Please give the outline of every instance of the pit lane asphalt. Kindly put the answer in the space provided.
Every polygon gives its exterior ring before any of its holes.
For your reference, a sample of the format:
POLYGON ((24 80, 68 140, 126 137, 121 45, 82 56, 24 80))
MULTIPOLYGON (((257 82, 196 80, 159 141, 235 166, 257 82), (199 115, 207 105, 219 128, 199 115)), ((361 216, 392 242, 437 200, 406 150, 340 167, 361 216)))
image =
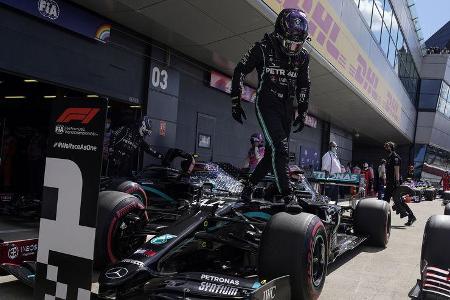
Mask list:
MULTIPOLYGON (((329 266, 326 281, 320 299, 325 300, 360 300, 409 299, 407 295, 419 276, 419 263, 424 226, 429 216, 436 214, 443 214, 444 208, 440 199, 430 202, 412 203, 411 207, 419 220, 411 227, 404 227, 405 219, 401 220, 397 215, 393 214, 391 236, 387 249, 381 249, 362 246, 348 253, 329 266)), ((0 299, 15 300, 32 300, 32 290, 18 282, 10 276, 0 277, 0 299)), ((147 299, 145 296, 134 298, 134 300, 147 299)))
POLYGON ((325 284, 320 299, 327 300, 365 300, 374 299, 379 300, 396 299, 408 299, 408 293, 415 284, 420 275, 419 270, 421 247, 424 229, 426 222, 431 215, 443 214, 444 210, 440 199, 430 202, 413 203, 409 205, 418 219, 411 228, 404 226, 406 219, 400 219, 398 215, 392 214, 392 223, 391 236, 387 248, 382 249, 363 246, 345 255, 329 266, 325 284))

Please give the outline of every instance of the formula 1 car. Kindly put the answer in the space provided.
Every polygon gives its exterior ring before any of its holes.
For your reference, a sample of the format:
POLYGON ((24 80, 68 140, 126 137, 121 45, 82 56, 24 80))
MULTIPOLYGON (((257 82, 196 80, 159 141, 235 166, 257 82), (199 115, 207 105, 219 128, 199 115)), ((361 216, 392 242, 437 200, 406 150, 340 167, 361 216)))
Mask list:
MULTIPOLYGON (((391 213, 389 205, 385 201, 371 200, 360 200, 355 208, 330 204, 323 198, 305 197, 300 182, 294 182, 294 195, 289 203, 265 200, 255 197, 249 202, 242 202, 236 197, 214 193, 202 195, 200 203, 191 205, 176 222, 159 230, 155 236, 136 250, 129 257, 107 267, 99 276, 99 297, 106 299, 126 299, 136 293, 145 293, 151 299, 317 299, 325 282, 327 265, 344 253, 367 241, 373 246, 386 247, 390 235, 391 213)), ((136 200, 132 195, 114 191, 104 191, 100 197, 118 203, 136 200)), ((143 219, 143 212, 133 220, 143 219)), ((139 232, 129 233, 139 237, 139 232)))
POLYGON ((232 177, 225 172, 215 163, 196 163, 193 172, 188 176, 181 171, 167 167, 155 166, 148 167, 134 176, 133 181, 121 179, 112 180, 107 184, 103 184, 103 191, 108 187, 116 187, 112 190, 121 191, 134 196, 123 199, 116 197, 111 197, 104 193, 100 193, 98 205, 97 230, 95 249, 95 263, 99 268, 131 254, 144 243, 147 235, 154 235, 178 219, 189 210, 192 205, 207 205, 207 199, 201 197, 205 194, 223 195, 236 198, 242 189, 242 185, 236 178, 232 177))
POLYGON ((423 199, 427 201, 432 201, 436 198, 437 194, 437 190, 436 188, 432 186, 432 184, 427 181, 421 181, 423 180, 418 181, 408 180, 403 183, 403 185, 408 186, 411 188, 413 193, 410 195, 414 200, 415 198, 415 202, 419 202, 423 199))
MULTIPOLYGON (((226 196, 237 200, 242 189, 243 185, 238 179, 246 175, 240 174, 230 175, 226 172, 216 163, 196 163, 193 171, 188 177, 180 171, 166 167, 154 166, 148 167, 134 177, 134 181, 118 179, 115 184, 113 180, 108 186, 116 186, 113 190, 122 191, 136 197, 121 201, 116 198, 107 197, 101 193, 99 197, 95 259, 97 267, 101 267, 126 257, 144 243, 146 235, 154 235, 175 221, 188 211, 192 205, 208 205, 209 198, 204 195, 226 196)), ((297 193, 306 199, 315 200, 327 198, 316 193, 303 176, 299 168, 291 167, 289 175, 296 186, 297 193), (304 180, 295 180, 300 178, 304 180)), ((267 176, 254 193, 261 198, 270 198, 274 180, 272 176, 267 176)), ((231 170, 231 165, 225 167, 231 170)))
POLYGON ((427 222, 425 227, 421 253, 420 268, 421 277, 408 295, 413 299, 428 300, 439 300, 450 299, 450 246, 450 204, 446 204, 444 212, 444 215, 435 215, 430 217, 427 222))

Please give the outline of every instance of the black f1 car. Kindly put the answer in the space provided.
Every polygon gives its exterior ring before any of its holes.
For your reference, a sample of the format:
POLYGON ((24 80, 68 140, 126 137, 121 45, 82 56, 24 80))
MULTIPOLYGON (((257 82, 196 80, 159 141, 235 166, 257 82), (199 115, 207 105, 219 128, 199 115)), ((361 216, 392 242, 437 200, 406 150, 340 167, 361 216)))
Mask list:
POLYGON ((425 227, 422 245, 420 268, 421 279, 418 280, 414 288, 410 291, 409 295, 412 299, 429 300, 439 300, 450 299, 450 210, 450 204, 446 204, 444 212, 444 215, 435 215, 430 217, 427 222, 425 227))
MULTIPOLYGON (((317 299, 324 285, 328 264, 344 253, 366 241, 375 246, 386 247, 390 235, 391 213, 388 203, 376 200, 362 200, 353 208, 330 204, 325 199, 306 196, 302 183, 304 178, 300 177, 298 182, 293 182, 295 190, 291 203, 269 201, 254 197, 253 201, 244 203, 226 193, 204 193, 198 203, 193 203, 172 225, 157 229, 157 234, 128 257, 106 268, 99 276, 99 297, 106 299, 126 299, 135 293, 145 293, 151 299, 317 299)), ((128 216, 133 222, 125 236, 138 238, 145 227, 145 210, 136 209, 128 216)), ((139 200, 132 195, 115 191, 103 191, 99 197, 110 203, 131 203, 139 200)))
POLYGON ((411 195, 416 202, 420 202, 423 199, 427 201, 432 201, 436 199, 437 193, 437 189, 428 181, 419 180, 417 181, 412 180, 408 180, 403 183, 404 186, 407 186, 411 188, 411 195))

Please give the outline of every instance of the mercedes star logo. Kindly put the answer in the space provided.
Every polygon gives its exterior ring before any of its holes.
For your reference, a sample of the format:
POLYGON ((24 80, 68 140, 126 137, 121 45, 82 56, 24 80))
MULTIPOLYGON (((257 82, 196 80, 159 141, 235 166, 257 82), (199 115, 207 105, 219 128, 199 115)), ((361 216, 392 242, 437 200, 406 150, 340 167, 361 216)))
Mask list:
POLYGON ((121 267, 117 267, 115 268, 109 269, 105 274, 106 277, 110 279, 118 279, 124 277, 126 274, 127 276, 128 270, 125 268, 121 267))

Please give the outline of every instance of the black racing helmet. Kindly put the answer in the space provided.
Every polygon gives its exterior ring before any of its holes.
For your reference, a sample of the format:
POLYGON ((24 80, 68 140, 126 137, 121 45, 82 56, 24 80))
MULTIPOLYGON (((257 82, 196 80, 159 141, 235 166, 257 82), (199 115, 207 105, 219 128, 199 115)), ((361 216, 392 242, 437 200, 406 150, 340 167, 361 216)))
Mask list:
POLYGON ((302 48, 304 43, 308 37, 308 22, 306 14, 300 9, 288 8, 281 11, 278 16, 275 25, 275 34, 279 41, 281 45, 281 50, 288 55, 296 55, 300 52, 302 48))

